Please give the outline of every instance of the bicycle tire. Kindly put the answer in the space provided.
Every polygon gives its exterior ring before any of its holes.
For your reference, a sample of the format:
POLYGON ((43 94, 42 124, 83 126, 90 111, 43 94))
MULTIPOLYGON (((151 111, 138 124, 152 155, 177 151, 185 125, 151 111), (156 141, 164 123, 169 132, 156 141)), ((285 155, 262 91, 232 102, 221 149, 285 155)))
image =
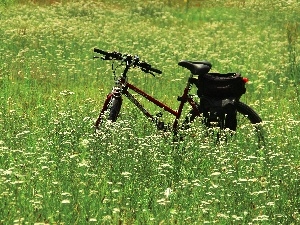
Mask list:
POLYGON ((122 103, 122 98, 118 97, 118 98, 113 97, 111 100, 109 108, 110 111, 109 112, 108 120, 112 120, 110 121, 115 122, 117 119, 119 115, 121 109, 122 103))
POLYGON ((100 112, 95 124, 96 129, 98 129, 105 118, 108 120, 112 121, 110 122, 115 122, 117 119, 119 115, 121 109, 122 103, 122 98, 120 97, 114 97, 113 95, 109 95, 104 104, 101 111, 100 112), (104 116, 108 115, 107 116, 107 117, 104 116))
POLYGON ((250 107, 244 103, 240 102, 237 102, 235 106, 236 106, 237 111, 241 114, 242 114, 248 117, 248 118, 251 122, 253 124, 257 124, 262 122, 262 120, 258 114, 250 107))
MULTIPOLYGON (((258 114, 249 106, 244 103, 237 101, 239 102, 235 102, 235 108, 237 112, 236 116, 236 120, 232 123, 236 123, 236 127, 237 128, 232 131, 239 132, 254 132, 257 137, 257 141, 260 143, 264 142, 264 138, 263 131, 261 124, 262 120, 258 114), (250 124, 250 128, 246 126, 250 124)), ((192 123, 199 117, 200 120, 202 124, 207 127, 207 123, 206 118, 202 115, 204 114, 203 109, 199 108, 197 113, 196 110, 192 109, 189 114, 186 118, 183 124, 183 128, 189 128, 191 123, 192 123)), ((224 120, 218 123, 220 124, 224 124, 224 120)))

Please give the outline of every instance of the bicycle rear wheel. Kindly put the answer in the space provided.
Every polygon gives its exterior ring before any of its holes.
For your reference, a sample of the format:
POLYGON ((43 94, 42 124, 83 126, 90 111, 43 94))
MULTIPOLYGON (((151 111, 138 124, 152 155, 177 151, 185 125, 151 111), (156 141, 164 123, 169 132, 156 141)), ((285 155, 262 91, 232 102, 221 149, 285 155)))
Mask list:
POLYGON ((251 139, 252 135, 251 137, 252 134, 255 140, 256 139, 259 146, 264 145, 265 141, 264 138, 264 134, 262 124, 262 120, 258 114, 250 107, 244 103, 240 102, 237 102, 236 105, 237 113, 238 111, 237 118, 237 131, 241 133, 243 132, 245 138, 246 136, 251 139), (250 122, 251 124, 247 123, 250 122))
POLYGON ((122 98, 120 97, 114 97, 113 95, 109 95, 106 100, 99 115, 97 120, 95 124, 97 130, 105 118, 106 120, 110 120, 111 122, 115 122, 117 119, 119 115, 121 109, 122 103, 122 98))
MULTIPOLYGON (((185 121, 182 128, 189 128, 191 123, 197 120, 204 125, 208 129, 212 128, 216 128, 220 130, 230 130, 234 132, 239 136, 245 137, 249 139, 257 140, 260 144, 264 141, 263 129, 261 124, 262 120, 258 114, 250 107, 244 103, 237 101, 239 102, 235 102, 234 107, 236 112, 235 116, 225 115, 217 120, 218 121, 211 122, 209 116, 209 112, 204 112, 203 108, 198 107, 198 112, 194 109, 190 111, 189 116, 187 116, 185 121)), ((219 137, 219 132, 217 136, 219 137)))

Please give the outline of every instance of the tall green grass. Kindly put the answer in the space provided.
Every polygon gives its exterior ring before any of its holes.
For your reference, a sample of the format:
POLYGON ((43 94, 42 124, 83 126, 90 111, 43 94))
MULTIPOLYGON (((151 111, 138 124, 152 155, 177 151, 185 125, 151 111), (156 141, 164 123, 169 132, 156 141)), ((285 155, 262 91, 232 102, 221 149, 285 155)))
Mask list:
MULTIPOLYGON (((191 1, 90 1, 7 1, 1 1, 0 12, 0 100, 0 203, 0 224, 192 224, 299 224, 299 158, 299 47, 299 2, 295 1, 191 1), (209 136, 199 123, 183 133, 185 139, 175 143, 171 134, 158 132, 129 102, 124 101, 120 119, 116 124, 105 123, 98 132, 94 133, 93 124, 113 81, 109 63, 92 59, 94 46, 109 51, 114 50, 138 55, 164 73, 156 78, 131 70, 129 80, 174 108, 178 107, 177 97, 184 87, 188 72, 177 66, 178 60, 185 59, 196 60, 205 59, 212 62, 214 71, 224 72, 237 71, 250 79, 246 93, 241 100, 254 108, 262 118, 266 135, 265 146, 258 146, 251 134, 237 133, 232 140, 215 145, 215 137, 209 136)), ((144 102, 145 106, 154 111, 160 110, 144 102)), ((165 114, 163 119, 171 119, 165 114)))

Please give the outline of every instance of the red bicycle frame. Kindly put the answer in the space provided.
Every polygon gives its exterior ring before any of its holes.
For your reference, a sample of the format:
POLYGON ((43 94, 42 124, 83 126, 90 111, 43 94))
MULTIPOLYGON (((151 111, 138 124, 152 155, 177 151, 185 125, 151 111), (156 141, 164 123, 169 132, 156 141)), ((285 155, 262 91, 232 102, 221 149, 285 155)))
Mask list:
MULTIPOLYGON (((145 116, 152 119, 152 121, 156 121, 154 115, 150 114, 144 107, 128 90, 131 90, 142 96, 162 109, 176 117, 173 123, 173 129, 176 130, 178 125, 178 121, 181 116, 183 109, 185 103, 188 102, 191 106, 193 109, 198 111, 197 105, 189 94, 192 84, 191 80, 192 78, 192 74, 189 79, 185 88, 182 96, 178 97, 178 101, 180 101, 180 103, 177 111, 171 108, 165 104, 146 93, 142 90, 131 84, 126 81, 124 77, 121 77, 118 81, 119 85, 122 86, 122 94, 124 95, 142 111, 145 116)), ((107 109, 107 106, 110 100, 116 93, 115 92, 111 92, 107 97, 104 105, 106 106, 102 110, 103 114, 107 109)))

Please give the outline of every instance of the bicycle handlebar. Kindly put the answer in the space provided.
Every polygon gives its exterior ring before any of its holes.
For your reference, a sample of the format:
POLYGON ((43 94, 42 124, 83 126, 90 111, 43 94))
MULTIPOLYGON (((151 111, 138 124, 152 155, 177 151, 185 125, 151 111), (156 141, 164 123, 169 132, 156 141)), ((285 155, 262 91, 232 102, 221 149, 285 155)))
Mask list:
POLYGON ((122 60, 128 62, 129 62, 134 66, 140 67, 143 72, 148 73, 154 72, 155 73, 162 74, 162 71, 158 69, 154 68, 149 64, 143 61, 140 62, 138 57, 137 56, 133 57, 130 55, 124 54, 117 52, 108 52, 95 48, 94 47, 94 52, 104 55, 103 60, 122 60))
POLYGON ((145 72, 151 71, 159 74, 162 74, 162 71, 158 69, 154 68, 151 67, 151 65, 145 62, 140 62, 139 65, 139 67, 143 68, 142 70, 145 72))
POLYGON ((94 48, 94 52, 101 54, 105 56, 106 57, 102 59, 107 60, 111 60, 115 59, 118 60, 122 60, 123 58, 121 53, 117 52, 108 52, 98 49, 94 48))

